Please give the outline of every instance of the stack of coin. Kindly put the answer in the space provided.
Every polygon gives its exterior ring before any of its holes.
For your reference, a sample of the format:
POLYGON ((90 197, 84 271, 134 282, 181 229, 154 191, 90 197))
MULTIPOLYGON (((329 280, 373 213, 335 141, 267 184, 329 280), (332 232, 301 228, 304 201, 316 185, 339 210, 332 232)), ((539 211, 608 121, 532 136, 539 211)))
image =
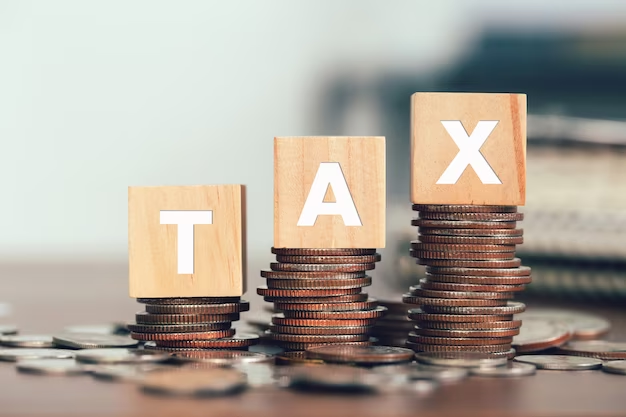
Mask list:
POLYGON ((381 260, 375 249, 324 249, 272 248, 272 252, 276 255, 277 262, 271 264, 271 269, 261 271, 261 276, 267 279, 267 285, 257 289, 257 293, 263 296, 265 301, 273 302, 275 309, 283 312, 272 315, 272 323, 266 335, 277 344, 287 350, 303 350, 309 347, 335 343, 371 344, 370 335, 372 327, 378 318, 384 315, 386 308, 378 306, 375 300, 368 300, 368 295, 361 292, 363 287, 371 285, 371 278, 365 272, 375 268, 375 263, 381 260))
POLYGON ((408 333, 412 331, 415 323, 407 317, 407 311, 415 306, 403 303, 388 301, 383 301, 379 300, 378 304, 387 308, 387 314, 376 322, 372 330, 372 335, 378 340, 380 345, 400 347, 405 347, 408 333))
POLYGON ((531 280, 530 268, 521 266, 521 260, 515 257, 515 245, 523 243, 523 230, 516 228, 516 222, 524 218, 515 206, 435 205, 414 205, 413 209, 419 212, 419 217, 412 220, 412 225, 418 226, 418 240, 411 242, 411 256, 417 258, 417 263, 426 266, 426 276, 403 297, 403 302, 421 306, 409 311, 409 317, 416 322, 415 328, 408 336, 407 346, 419 352, 480 352, 495 356, 512 357, 516 352, 511 348, 513 337, 519 333, 521 321, 513 319, 513 315, 522 312, 525 308, 523 303, 509 301, 517 291, 522 291, 531 280))
POLYGON ((195 297, 191 298, 139 298, 138 302, 145 304, 145 312, 136 313, 136 323, 128 325, 131 337, 136 340, 147 342, 145 347, 149 349, 172 351, 191 349, 245 349, 258 341, 258 336, 244 335, 235 335, 235 329, 231 328, 232 322, 239 320, 239 313, 249 310, 249 303, 237 297, 195 297))

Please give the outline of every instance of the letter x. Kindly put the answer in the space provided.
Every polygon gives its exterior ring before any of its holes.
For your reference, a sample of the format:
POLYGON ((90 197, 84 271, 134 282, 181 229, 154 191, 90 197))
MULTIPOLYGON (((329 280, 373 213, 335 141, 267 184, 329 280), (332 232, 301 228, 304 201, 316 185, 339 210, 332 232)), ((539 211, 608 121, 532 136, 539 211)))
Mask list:
POLYGON ((459 179, 469 164, 470 164, 483 184, 501 184, 501 182, 489 164, 480 152, 480 149, 496 126, 499 121, 479 121, 472 134, 468 136, 460 120, 455 120, 451 121, 440 121, 459 149, 458 153, 436 183, 437 184, 455 184, 459 179))

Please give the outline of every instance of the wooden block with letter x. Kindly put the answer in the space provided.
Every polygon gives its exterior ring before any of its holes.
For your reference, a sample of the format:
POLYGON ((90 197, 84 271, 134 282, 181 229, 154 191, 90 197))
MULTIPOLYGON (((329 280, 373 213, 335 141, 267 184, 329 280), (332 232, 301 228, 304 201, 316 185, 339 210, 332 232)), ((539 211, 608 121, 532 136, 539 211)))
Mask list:
POLYGON ((275 139, 274 236, 274 246, 278 248, 382 248, 385 244, 385 137, 279 137, 275 139))
POLYGON ((412 97, 411 122, 411 198, 413 203, 428 204, 525 205, 526 162, 526 94, 476 93, 415 93, 412 97))
POLYGON ((128 197, 129 211, 129 280, 130 296, 137 298, 201 297, 240 297, 244 291, 245 257, 245 187, 241 185, 201 185, 188 186, 129 187, 128 197))

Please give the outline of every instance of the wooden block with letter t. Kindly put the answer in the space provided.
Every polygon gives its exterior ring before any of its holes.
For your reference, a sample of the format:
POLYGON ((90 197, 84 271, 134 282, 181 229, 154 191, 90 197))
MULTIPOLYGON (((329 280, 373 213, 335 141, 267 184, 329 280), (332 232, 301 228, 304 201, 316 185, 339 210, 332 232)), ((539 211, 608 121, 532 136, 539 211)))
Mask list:
POLYGON ((275 139, 274 204, 274 247, 281 248, 382 248, 385 244, 385 137, 279 137, 275 139))
POLYGON ((411 198, 413 203, 428 204, 525 205, 526 162, 526 94, 476 93, 416 93, 412 96, 411 121, 411 198))
POLYGON ((137 298, 203 297, 237 297, 243 295, 245 279, 245 187, 241 185, 201 185, 188 186, 129 187, 128 195, 129 215, 129 282, 130 296, 137 298))

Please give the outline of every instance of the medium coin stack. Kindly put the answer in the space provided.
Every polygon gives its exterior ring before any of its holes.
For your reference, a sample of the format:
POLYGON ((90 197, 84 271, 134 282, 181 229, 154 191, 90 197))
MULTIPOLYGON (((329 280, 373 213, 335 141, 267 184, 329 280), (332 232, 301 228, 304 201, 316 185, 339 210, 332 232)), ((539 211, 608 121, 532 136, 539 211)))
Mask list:
POLYGON ((370 336, 372 327, 378 318, 383 316, 387 309, 379 306, 375 300, 368 299, 368 295, 362 292, 362 288, 371 285, 371 277, 365 273, 375 268, 375 263, 381 260, 375 249, 324 249, 272 248, 272 252, 276 255, 277 262, 271 263, 270 270, 261 270, 261 276, 267 279, 267 285, 257 289, 257 293, 263 296, 266 301, 274 303, 274 308, 282 313, 272 315, 272 323, 267 334, 270 339, 286 350, 304 350, 310 347, 336 343, 347 343, 363 345, 371 345, 370 336))
POLYGON ((413 330, 414 322, 407 317, 407 312, 414 306, 403 303, 379 300, 379 304, 387 308, 387 314, 376 322, 371 333, 378 341, 380 345, 400 347, 405 347, 408 333, 413 330))
POLYGON ((419 212, 419 217, 412 220, 412 225, 418 226, 418 240, 411 242, 410 254, 417 259, 417 263, 426 266, 426 276, 403 297, 403 302, 421 306, 409 311, 409 318, 416 322, 415 330, 408 334, 407 346, 419 352, 477 352, 489 354, 494 357, 503 356, 511 358, 516 352, 511 348, 513 337, 519 333, 521 321, 513 319, 513 315, 524 311, 525 307, 522 303, 509 301, 531 281, 530 268, 522 266, 520 259, 515 257, 515 245, 523 243, 523 230, 516 228, 517 222, 523 219, 523 214, 517 212, 517 206, 433 205, 414 205, 413 209, 419 212))
POLYGON ((239 320, 240 312, 249 311, 249 303, 237 297, 195 297, 191 298, 138 298, 138 302, 145 304, 145 312, 136 313, 136 323, 128 325, 131 337, 136 340, 147 342, 146 348, 158 350, 175 351, 191 349, 244 349, 258 341, 258 337, 254 337, 247 335, 235 335, 235 329, 231 328, 232 322, 239 320))

